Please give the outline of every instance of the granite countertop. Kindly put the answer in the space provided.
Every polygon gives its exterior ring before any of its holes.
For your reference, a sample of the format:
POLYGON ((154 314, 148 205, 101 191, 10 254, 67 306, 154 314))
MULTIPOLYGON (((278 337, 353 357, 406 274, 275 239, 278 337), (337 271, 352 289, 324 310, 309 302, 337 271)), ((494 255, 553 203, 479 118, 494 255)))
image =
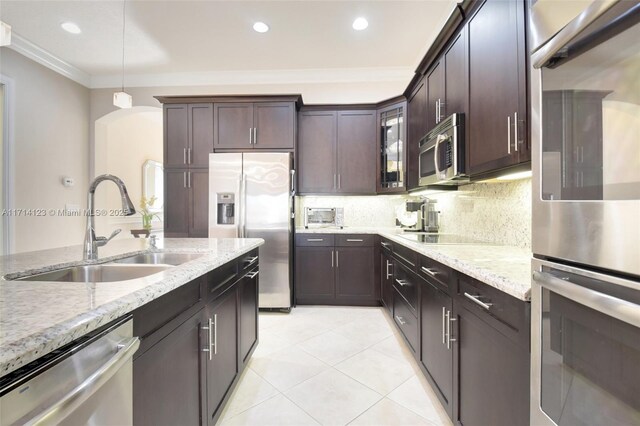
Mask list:
POLYGON ((382 231, 391 232, 397 232, 398 228, 392 227, 385 228, 383 227, 345 227, 341 228, 337 227, 312 227, 307 229, 303 226, 299 226, 301 227, 296 227, 296 233, 301 233, 340 234, 377 234, 382 231))
POLYGON ((342 229, 334 228, 319 228, 307 229, 300 227, 295 230, 299 233, 361 233, 376 234, 393 241, 502 291, 520 300, 529 301, 531 289, 531 251, 524 248, 486 243, 462 244, 428 244, 412 241, 401 237, 402 231, 398 228, 346 227, 342 229))
MULTIPOLYGON (((119 282, 91 283, 41 282, 0 280, 0 377, 118 318, 265 243, 263 239, 158 239, 157 248, 148 248, 148 239, 130 239, 114 240, 106 246, 99 249, 99 263, 150 251, 163 252, 202 253, 202 257, 146 277, 119 282)), ((64 267, 82 264, 82 245, 0 257, 0 276, 47 271, 64 267)))

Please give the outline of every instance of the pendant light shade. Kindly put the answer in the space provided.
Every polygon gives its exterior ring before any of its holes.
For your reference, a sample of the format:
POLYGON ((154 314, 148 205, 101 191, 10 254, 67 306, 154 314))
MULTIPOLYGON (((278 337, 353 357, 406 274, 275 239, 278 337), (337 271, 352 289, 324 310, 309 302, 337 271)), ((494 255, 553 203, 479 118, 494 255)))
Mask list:
POLYGON ((132 96, 125 92, 124 88, 125 62, 125 41, 126 19, 126 0, 123 0, 123 7, 122 18, 123 22, 122 27, 122 82, 121 91, 115 92, 113 98, 113 102, 114 106, 125 109, 132 107, 132 96))

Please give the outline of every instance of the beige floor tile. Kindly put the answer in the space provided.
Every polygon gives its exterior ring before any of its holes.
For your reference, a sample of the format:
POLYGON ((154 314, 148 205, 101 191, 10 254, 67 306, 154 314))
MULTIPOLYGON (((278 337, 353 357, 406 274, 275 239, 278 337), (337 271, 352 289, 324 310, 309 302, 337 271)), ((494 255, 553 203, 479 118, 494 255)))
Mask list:
POLYGON ((385 355, 409 362, 413 360, 413 356, 411 352, 400 335, 395 334, 390 336, 378 343, 371 347, 371 349, 375 350, 385 355))
POLYGON ((335 329, 333 331, 355 341, 370 346, 380 342, 393 334, 391 327, 384 318, 372 319, 363 319, 355 320, 349 323, 335 329))
POLYGON ((279 391, 249 368, 246 368, 222 415, 222 419, 228 419, 260 403, 265 401, 278 394, 279 391))
POLYGON ((252 358, 249 363, 249 367, 264 379, 280 391, 284 391, 322 372, 330 367, 321 361, 300 349, 294 346, 285 349, 260 358, 252 358))
POLYGON ((317 425, 319 424, 306 413, 283 395, 279 394, 233 417, 223 420, 222 425, 225 426, 239 425, 244 426, 271 426, 290 425, 294 426, 317 425))
POLYGON ((297 346, 305 351, 324 362, 330 365, 334 365, 364 350, 367 346, 360 342, 349 339, 339 334, 329 331, 301 343, 297 346))
POLYGON ((252 356, 252 359, 264 357, 293 345, 293 343, 289 340, 272 332, 271 330, 260 331, 259 338, 259 343, 252 356))
POLYGON ((365 411, 382 398, 382 396, 342 373, 334 369, 330 369, 296 386, 284 394, 322 425, 345 425, 365 411))
POLYGON ((386 398, 384 398, 348 425, 369 426, 434 426, 423 418, 413 412, 386 398))
POLYGON ((336 365, 335 368, 383 395, 387 394, 393 390, 415 374, 414 370, 408 362, 395 358, 393 358, 371 349, 367 349, 336 365))
POLYGON ((440 405, 432 391, 425 389, 424 384, 416 375, 401 385, 386 397, 419 415, 435 425, 452 425, 450 420, 440 405))

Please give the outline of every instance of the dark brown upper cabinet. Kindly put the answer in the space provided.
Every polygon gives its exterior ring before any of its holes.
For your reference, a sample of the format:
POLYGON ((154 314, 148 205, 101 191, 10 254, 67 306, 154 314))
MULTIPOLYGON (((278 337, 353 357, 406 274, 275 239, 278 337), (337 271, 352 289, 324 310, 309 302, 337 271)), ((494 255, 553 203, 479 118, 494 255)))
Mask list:
POLYGON ((298 192, 304 194, 342 193, 347 194, 376 194, 376 157, 375 153, 376 139, 376 110, 319 110, 301 111, 299 115, 298 174, 298 192))
POLYGON ((471 18, 467 25, 469 44, 469 112, 467 122, 468 127, 467 164, 472 177, 519 164, 530 160, 530 150, 527 139, 526 120, 526 80, 525 11, 524 1, 486 0, 471 18))
POLYGON ((407 104, 407 116, 408 120, 407 127, 407 188, 410 190, 418 187, 419 172, 418 169, 419 143, 420 139, 427 133, 427 82, 425 76, 416 86, 408 97, 407 104))
POLYGON ((179 238, 183 237, 204 238, 208 237, 208 180, 209 176, 208 169, 166 169, 164 173, 165 179, 164 198, 172 201, 165 204, 164 213, 164 231, 166 237, 179 238))
POLYGON ((427 78, 427 94, 428 98, 427 107, 427 132, 431 131, 445 116, 442 112, 442 106, 446 103, 445 94, 445 65, 443 59, 439 59, 428 73, 427 78))
POLYGON ((240 102, 238 103, 215 103, 214 108, 214 149, 219 150, 231 149, 236 150, 271 149, 293 150, 295 145, 295 102, 256 102, 252 103, 240 102))
POLYGON ((446 50, 443 56, 445 67, 444 83, 445 85, 445 100, 441 104, 441 115, 445 118, 455 113, 462 113, 466 114, 468 111, 468 101, 469 97, 468 88, 468 49, 466 31, 465 27, 454 38, 452 42, 446 50))
POLYGON ((213 152, 213 103, 197 103, 195 104, 170 104, 164 105, 164 150, 165 154, 164 163, 166 168, 177 167, 208 167, 208 154, 213 152))
POLYGON ((406 128, 406 120, 407 102, 400 102, 383 108, 378 110, 378 131, 377 192, 379 193, 402 192, 406 192, 406 137, 407 133, 406 128))

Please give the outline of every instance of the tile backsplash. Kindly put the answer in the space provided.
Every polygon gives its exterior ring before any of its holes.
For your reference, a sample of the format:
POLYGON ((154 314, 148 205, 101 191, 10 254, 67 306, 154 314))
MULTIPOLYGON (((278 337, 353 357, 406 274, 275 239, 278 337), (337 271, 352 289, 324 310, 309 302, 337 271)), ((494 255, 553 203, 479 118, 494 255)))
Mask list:
MULTIPOLYGON (((484 241, 527 248, 531 248, 531 178, 514 181, 477 183, 459 187, 458 191, 439 192, 427 196, 438 201, 438 209, 440 213, 440 232, 464 235, 484 241)), ((381 195, 379 196, 302 196, 296 198, 296 226, 303 226, 304 207, 344 207, 345 227, 395 227, 396 208, 404 203, 410 197, 406 195, 381 195)))

